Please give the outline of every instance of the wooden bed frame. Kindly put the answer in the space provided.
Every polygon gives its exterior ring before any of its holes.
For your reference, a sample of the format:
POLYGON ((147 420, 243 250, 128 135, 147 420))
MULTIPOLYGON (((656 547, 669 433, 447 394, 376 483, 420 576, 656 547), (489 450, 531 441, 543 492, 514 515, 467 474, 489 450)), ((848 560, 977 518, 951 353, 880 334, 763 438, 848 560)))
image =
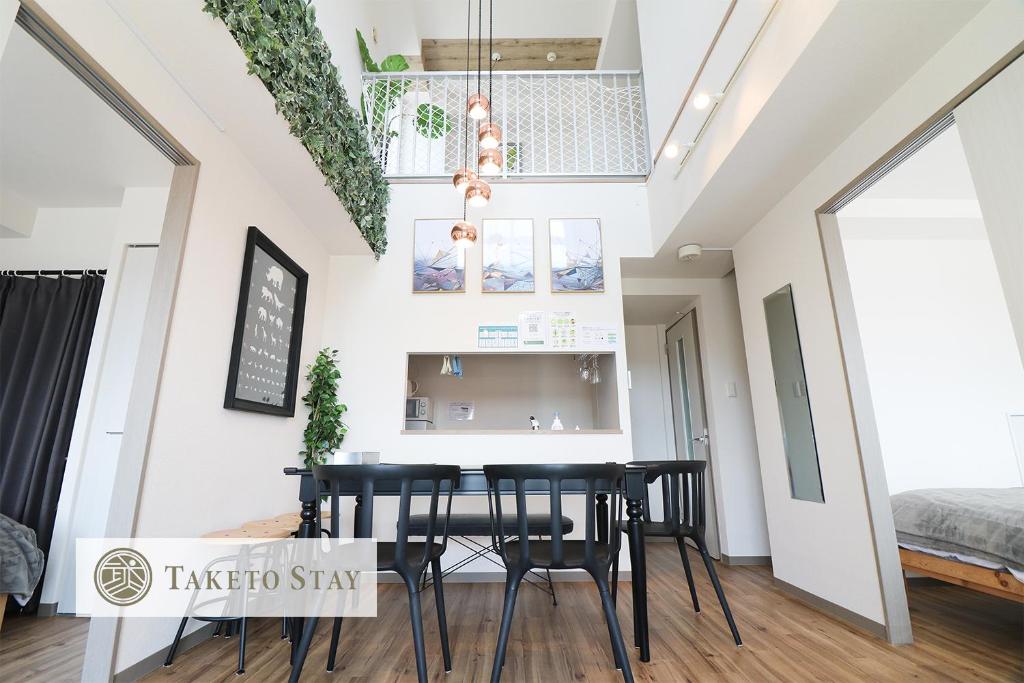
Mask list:
POLYGON ((907 570, 946 582, 1014 601, 1024 604, 1024 584, 1007 571, 987 568, 903 548, 898 548, 905 578, 907 570))

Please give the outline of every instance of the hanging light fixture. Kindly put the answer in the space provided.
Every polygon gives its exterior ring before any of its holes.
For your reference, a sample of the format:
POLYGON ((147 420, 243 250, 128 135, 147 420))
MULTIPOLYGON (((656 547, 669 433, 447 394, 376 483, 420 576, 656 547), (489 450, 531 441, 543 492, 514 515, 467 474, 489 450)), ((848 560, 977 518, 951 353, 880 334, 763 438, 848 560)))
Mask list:
MULTIPOLYGON (((469 117, 478 121, 488 117, 490 106, 489 98, 483 95, 481 89, 481 64, 482 58, 481 53, 482 43, 481 39, 482 35, 482 0, 478 1, 478 28, 477 73, 477 86, 476 93, 469 97, 467 101, 467 112, 469 117)), ((467 31, 467 49, 469 42, 469 37, 467 31)), ((468 70, 468 60, 467 58, 467 72, 468 70)))
POLYGON ((500 127, 494 123, 489 121, 480 125, 479 133, 479 141, 481 149, 497 149, 501 143, 502 137, 502 133, 500 127))
POLYGON ((491 176, 500 174, 503 161, 501 153, 496 149, 483 149, 480 154, 478 160, 479 171, 481 175, 486 175, 491 176))
POLYGON ((490 107, 490 103, 487 97, 480 93, 476 93, 469 97, 467 107, 468 115, 473 119, 478 121, 487 118, 490 107))
POLYGON ((487 205, 491 197, 491 189, 489 184, 485 181, 481 179, 477 179, 470 182, 466 191, 466 201, 469 206, 476 208, 481 208, 487 205))
POLYGON ((453 177, 453 184, 457 192, 464 194, 470 182, 479 178, 476 172, 466 167, 462 167, 457 171, 453 177))
POLYGON ((455 223, 451 231, 451 236, 457 247, 461 249, 471 248, 475 243, 477 238, 477 231, 474 225, 465 220, 462 220, 455 223))

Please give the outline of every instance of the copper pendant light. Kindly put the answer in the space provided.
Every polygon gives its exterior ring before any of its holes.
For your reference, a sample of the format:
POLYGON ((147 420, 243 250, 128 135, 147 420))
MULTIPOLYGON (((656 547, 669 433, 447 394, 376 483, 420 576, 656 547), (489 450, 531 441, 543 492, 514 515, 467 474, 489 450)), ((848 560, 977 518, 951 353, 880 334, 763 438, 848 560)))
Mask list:
POLYGON ((480 125, 478 137, 481 149, 497 149, 501 143, 502 137, 502 132, 500 127, 494 123, 489 121, 480 125))
POLYGON ((451 231, 451 236, 457 247, 464 249, 471 247, 475 244, 477 237, 477 228, 466 220, 462 220, 455 223, 451 231))
POLYGON ((458 170, 453 177, 453 185, 456 191, 464 195, 466 190, 471 181, 478 179, 478 174, 469 168, 463 167, 458 170))
POLYGON ((496 149, 485 149, 481 151, 478 160, 478 166, 481 175, 487 175, 491 176, 500 174, 503 161, 501 153, 496 149))
POLYGON ((491 189, 488 183, 480 178, 469 183, 466 192, 466 201, 469 206, 476 208, 481 208, 487 205, 491 197, 491 189))
POLYGON ((479 92, 469 97, 467 105, 467 110, 469 117, 475 120, 482 120, 488 117, 490 109, 490 103, 487 97, 479 92))

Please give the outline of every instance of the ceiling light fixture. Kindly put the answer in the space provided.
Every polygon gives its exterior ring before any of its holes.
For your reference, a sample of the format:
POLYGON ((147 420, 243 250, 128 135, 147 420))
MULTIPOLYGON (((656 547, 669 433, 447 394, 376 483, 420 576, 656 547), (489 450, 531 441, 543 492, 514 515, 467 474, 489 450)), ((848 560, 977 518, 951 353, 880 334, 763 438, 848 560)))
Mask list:
POLYGON ((497 149, 485 149, 481 151, 478 160, 480 174, 491 176, 500 174, 503 161, 502 156, 497 149))
POLYGON ((700 244, 692 243, 679 247, 677 251, 677 257, 680 262, 692 262, 698 260, 702 256, 703 248, 700 244))
POLYGON ((451 231, 451 237, 457 247, 461 249, 466 249, 471 247, 475 244, 477 237, 477 228, 471 223, 463 220, 455 223, 451 231))
POLYGON ((695 109, 700 110, 704 110, 713 103, 718 103, 724 97, 724 93, 718 92, 720 93, 710 94, 706 92, 701 92, 696 95, 693 100, 692 103, 695 109))
POLYGON ((464 194, 470 182, 478 178, 477 172, 462 166, 453 177, 453 184, 457 192, 464 194))
POLYGON ((499 126, 489 121, 485 123, 481 124, 479 131, 479 141, 481 149, 489 150, 498 148, 502 139, 502 133, 499 126))
POLYGON ((489 184, 485 181, 481 179, 477 179, 470 182, 466 191, 466 203, 473 208, 481 208, 487 205, 491 197, 491 189, 489 184))
POLYGON ((674 140, 667 143, 663 149, 663 153, 665 157, 669 159, 673 159, 677 157, 680 151, 680 147, 678 143, 674 140))
POLYGON ((556 53, 552 51, 546 54, 546 61, 550 63, 554 63, 556 61, 557 57, 556 53))

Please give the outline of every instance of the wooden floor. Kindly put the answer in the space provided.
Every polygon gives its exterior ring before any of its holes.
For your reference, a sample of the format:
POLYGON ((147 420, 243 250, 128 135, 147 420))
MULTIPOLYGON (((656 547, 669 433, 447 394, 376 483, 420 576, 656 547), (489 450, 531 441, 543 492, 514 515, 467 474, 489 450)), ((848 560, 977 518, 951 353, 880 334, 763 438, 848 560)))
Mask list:
MULTIPOLYGON (((1019 605, 952 586, 930 585, 911 588, 911 610, 916 644, 898 649, 810 609, 773 587, 770 570, 759 567, 720 567, 720 574, 746 645, 736 649, 706 577, 695 562, 703 613, 694 615, 674 545, 649 544, 652 662, 643 665, 631 649, 631 663, 637 681, 957 681, 1024 681, 1024 611, 1019 605)), ((618 681, 595 588, 585 583, 559 583, 560 606, 555 608, 541 591, 526 587, 521 590, 503 680, 511 682, 618 681)), ((381 587, 378 619, 347 619, 335 673, 324 671, 330 634, 322 624, 303 674, 303 681, 413 682, 415 674, 404 587, 392 584, 381 587)), ((443 676, 432 597, 423 598, 431 681, 484 681, 488 680, 502 599, 500 584, 451 584, 445 587, 455 671, 443 676)), ((0 681, 77 681, 87 625, 86 620, 7 618, 0 640, 0 681)), ((173 668, 159 669, 144 680, 161 682, 214 681, 234 682, 238 640, 216 638, 180 655, 173 668)), ((243 681, 282 681, 287 679, 287 644, 279 639, 278 620, 253 620, 243 681)), ((632 627, 627 583, 619 606, 620 622, 628 635, 632 627)))

